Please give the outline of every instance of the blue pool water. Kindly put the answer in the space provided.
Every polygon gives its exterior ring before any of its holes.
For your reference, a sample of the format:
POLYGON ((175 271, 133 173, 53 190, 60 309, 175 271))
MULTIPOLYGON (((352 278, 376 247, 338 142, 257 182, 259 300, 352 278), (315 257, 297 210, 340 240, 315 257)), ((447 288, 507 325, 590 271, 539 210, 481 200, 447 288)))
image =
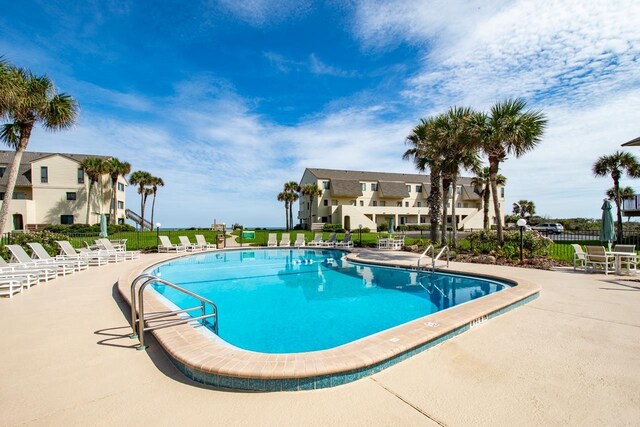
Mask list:
MULTIPOLYGON (((180 258, 151 268, 148 272, 179 285, 216 303, 219 314, 219 336, 228 342, 246 350, 270 353, 292 353, 328 349, 350 342, 456 305, 502 290, 506 285, 483 279, 445 274, 419 273, 404 269, 369 266, 350 263, 342 259, 344 252, 332 250, 277 249, 273 250, 249 250, 209 253, 180 258)), ((155 289, 180 308, 198 306, 194 299, 162 285, 154 285, 155 289)))

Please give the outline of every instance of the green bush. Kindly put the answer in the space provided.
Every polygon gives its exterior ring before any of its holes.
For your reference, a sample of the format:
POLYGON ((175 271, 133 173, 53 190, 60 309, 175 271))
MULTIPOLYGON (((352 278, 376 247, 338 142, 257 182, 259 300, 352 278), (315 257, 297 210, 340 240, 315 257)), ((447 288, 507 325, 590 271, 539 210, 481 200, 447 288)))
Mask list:
MULTIPOLYGON (((31 253, 31 250, 26 243, 35 243, 33 242, 41 243, 45 249, 51 256, 55 256, 60 252, 60 248, 56 241, 57 240, 68 240, 67 235, 54 233, 46 230, 32 233, 16 233, 11 235, 11 244, 16 244, 23 247, 27 253, 31 253)), ((0 256, 7 260, 11 259, 11 255, 7 248, 3 246, 0 250, 0 256)))
POLYGON ((389 224, 387 222, 383 222, 377 226, 377 231, 388 231, 389 229, 389 224))
POLYGON ((327 232, 331 232, 344 233, 345 229, 339 224, 330 224, 326 223, 323 227, 322 231, 327 232))
MULTIPOLYGON (((67 234, 90 234, 94 233, 96 234, 100 232, 100 225, 98 224, 91 225, 83 224, 62 225, 60 224, 52 224, 45 226, 44 230, 54 233, 67 234)), ((108 224, 108 234, 113 234, 123 232, 134 232, 136 228, 128 224, 108 224)))
POLYGON ((396 227, 397 231, 426 231, 430 230, 430 225, 428 224, 403 224, 405 225, 400 225, 396 227))
MULTIPOLYGON (((493 231, 482 231, 473 231, 467 235, 471 250, 475 253, 482 253, 486 254, 493 253, 507 257, 512 258, 519 254, 520 240, 520 235, 519 231, 506 231, 504 234, 504 243, 502 247, 498 246, 497 233, 493 231)), ((523 238, 523 247, 525 255, 528 257, 535 255, 547 255, 550 247, 553 243, 552 239, 542 236, 538 231, 529 231, 524 233, 523 238)))

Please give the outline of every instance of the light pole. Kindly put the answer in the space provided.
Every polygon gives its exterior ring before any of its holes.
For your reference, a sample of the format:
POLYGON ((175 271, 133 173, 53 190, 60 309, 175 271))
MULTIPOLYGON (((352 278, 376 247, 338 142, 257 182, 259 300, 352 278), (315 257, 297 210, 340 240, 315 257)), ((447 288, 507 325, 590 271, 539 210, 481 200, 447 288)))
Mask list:
POLYGON ((516 224, 520 229, 520 262, 522 265, 523 261, 523 236, 524 228, 527 223, 527 221, 523 218, 519 218, 516 224))
POLYGON ((159 238, 159 234, 161 223, 157 222, 156 224, 157 240, 157 244, 160 245, 159 238))
POLYGON ((362 245, 361 235, 362 233, 362 226, 363 228, 362 224, 360 224, 358 225, 359 233, 359 247, 363 246, 362 245))

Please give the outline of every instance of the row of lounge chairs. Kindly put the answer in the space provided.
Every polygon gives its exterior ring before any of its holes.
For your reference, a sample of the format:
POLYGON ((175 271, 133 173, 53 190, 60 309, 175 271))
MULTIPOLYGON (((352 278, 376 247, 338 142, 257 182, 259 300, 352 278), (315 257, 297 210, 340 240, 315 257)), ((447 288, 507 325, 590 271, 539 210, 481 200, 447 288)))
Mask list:
MULTIPOLYGON (((331 233, 328 239, 324 242, 322 233, 316 233, 313 240, 305 244, 304 234, 300 233, 296 233, 296 239, 293 245, 294 247, 311 246, 334 247, 353 247, 352 237, 351 233, 347 233, 342 241, 337 241, 336 233, 331 233)), ((283 233, 280 243, 278 245, 276 233, 270 233, 268 238, 267 247, 291 247, 290 233, 283 233)))
POLYGON ((77 250, 67 241, 56 241, 60 248, 60 254, 53 258, 40 243, 33 242, 27 244, 32 252, 31 257, 21 245, 5 245, 12 256, 9 263, 0 257, 0 294, 11 298, 15 294, 27 289, 41 281, 48 281, 61 275, 63 276, 84 270, 91 266, 99 266, 112 262, 118 262, 137 258, 141 255, 139 251, 127 251, 123 249, 116 249, 108 239, 100 239, 95 242, 99 249, 93 250, 86 248, 77 250))
POLYGON ((216 244, 207 242, 203 235, 195 235, 196 243, 192 243, 187 236, 178 236, 180 244, 173 244, 170 240, 168 236, 159 236, 160 242, 158 246, 158 252, 193 252, 216 248, 216 244))

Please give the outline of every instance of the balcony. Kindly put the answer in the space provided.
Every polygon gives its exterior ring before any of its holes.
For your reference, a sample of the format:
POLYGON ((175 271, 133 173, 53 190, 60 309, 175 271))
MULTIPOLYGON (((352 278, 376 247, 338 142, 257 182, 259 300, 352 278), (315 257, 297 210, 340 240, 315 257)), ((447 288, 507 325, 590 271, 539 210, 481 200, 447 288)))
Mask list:
POLYGON ((631 217, 640 216, 640 196, 635 194, 632 198, 628 199, 624 199, 622 205, 622 215, 627 217, 631 217))

